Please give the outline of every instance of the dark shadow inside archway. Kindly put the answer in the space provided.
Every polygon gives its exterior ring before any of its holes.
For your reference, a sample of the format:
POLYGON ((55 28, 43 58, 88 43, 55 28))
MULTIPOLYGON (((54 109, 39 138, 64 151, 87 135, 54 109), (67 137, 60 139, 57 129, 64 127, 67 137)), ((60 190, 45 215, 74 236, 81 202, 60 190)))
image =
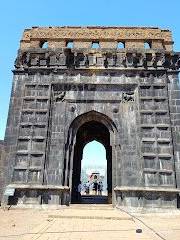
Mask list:
POLYGON ((73 167, 71 195, 71 202, 74 203, 91 203, 95 204, 102 203, 111 203, 112 193, 112 149, 110 145, 110 133, 107 127, 103 124, 97 121, 93 120, 85 123, 78 129, 76 137, 76 142, 74 148, 73 167), (83 196, 81 199, 78 197, 78 193, 77 189, 81 178, 81 170, 82 164, 83 150, 85 145, 94 140, 95 140, 101 143, 102 143, 106 150, 107 168, 107 196, 101 197, 93 195, 90 195, 90 196, 83 199, 83 196))

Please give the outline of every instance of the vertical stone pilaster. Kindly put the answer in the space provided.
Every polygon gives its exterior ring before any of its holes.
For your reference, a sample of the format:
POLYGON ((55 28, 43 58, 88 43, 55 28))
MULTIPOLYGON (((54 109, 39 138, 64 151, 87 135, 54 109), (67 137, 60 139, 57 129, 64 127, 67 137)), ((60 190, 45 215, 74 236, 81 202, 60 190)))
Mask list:
POLYGON ((168 84, 169 102, 169 106, 171 122, 171 129, 173 137, 173 141, 174 159, 174 164, 176 173, 176 182, 177 188, 180 188, 180 89, 179 84, 178 73, 177 72, 171 73, 169 71, 168 76, 168 84))

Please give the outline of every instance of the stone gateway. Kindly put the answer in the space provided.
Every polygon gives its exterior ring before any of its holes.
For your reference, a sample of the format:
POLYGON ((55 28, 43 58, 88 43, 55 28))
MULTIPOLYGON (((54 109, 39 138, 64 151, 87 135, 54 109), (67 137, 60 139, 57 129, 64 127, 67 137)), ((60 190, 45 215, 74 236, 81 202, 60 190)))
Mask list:
POLYGON ((9 204, 30 204, 67 205, 77 200, 76 188, 80 180, 82 153, 84 146, 92 140, 96 140, 103 144, 106 150, 108 196, 109 202, 118 207, 163 208, 176 208, 180 203, 179 195, 180 191, 180 92, 178 84, 178 73, 180 66, 180 53, 173 52, 173 43, 170 31, 157 28, 133 27, 34 27, 24 30, 15 64, 13 83, 5 140, 6 158, 3 170, 7 173, 4 177, 4 192, 12 193, 7 199, 9 204))

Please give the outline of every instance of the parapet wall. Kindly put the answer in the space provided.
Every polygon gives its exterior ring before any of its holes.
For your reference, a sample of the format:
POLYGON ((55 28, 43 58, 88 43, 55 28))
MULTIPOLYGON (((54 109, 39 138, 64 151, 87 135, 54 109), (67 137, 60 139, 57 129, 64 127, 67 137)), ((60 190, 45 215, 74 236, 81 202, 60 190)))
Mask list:
POLYGON ((149 47, 153 49, 164 49, 170 52, 173 48, 173 44, 171 31, 157 28, 135 27, 92 27, 32 27, 32 29, 26 29, 23 34, 20 47, 23 50, 30 48, 41 48, 44 42, 48 42, 48 47, 54 49, 67 47, 68 42, 73 42, 74 48, 91 48, 93 42, 97 42, 101 48, 110 48, 115 49, 118 47, 118 43, 122 43, 124 46, 124 48, 144 48, 145 43, 149 44, 149 47))

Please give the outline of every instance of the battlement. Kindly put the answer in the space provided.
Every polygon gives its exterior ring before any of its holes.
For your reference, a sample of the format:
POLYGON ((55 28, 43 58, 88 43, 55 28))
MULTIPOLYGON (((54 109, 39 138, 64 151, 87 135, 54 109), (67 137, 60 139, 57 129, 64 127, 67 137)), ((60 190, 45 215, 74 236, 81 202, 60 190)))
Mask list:
POLYGON ((120 48, 135 49, 140 48, 142 49, 147 47, 153 49, 163 49, 168 51, 172 51, 173 45, 172 35, 171 31, 165 29, 161 29, 154 27, 105 27, 95 26, 79 27, 65 26, 63 27, 33 27, 30 29, 25 29, 23 36, 21 40, 20 49, 25 50, 31 48, 42 48, 45 43, 47 44, 46 46, 53 49, 62 48, 68 47, 69 43, 71 44, 71 48, 92 48, 93 44, 97 44, 101 48, 110 48, 115 49, 119 48, 119 43, 121 46, 120 48))

